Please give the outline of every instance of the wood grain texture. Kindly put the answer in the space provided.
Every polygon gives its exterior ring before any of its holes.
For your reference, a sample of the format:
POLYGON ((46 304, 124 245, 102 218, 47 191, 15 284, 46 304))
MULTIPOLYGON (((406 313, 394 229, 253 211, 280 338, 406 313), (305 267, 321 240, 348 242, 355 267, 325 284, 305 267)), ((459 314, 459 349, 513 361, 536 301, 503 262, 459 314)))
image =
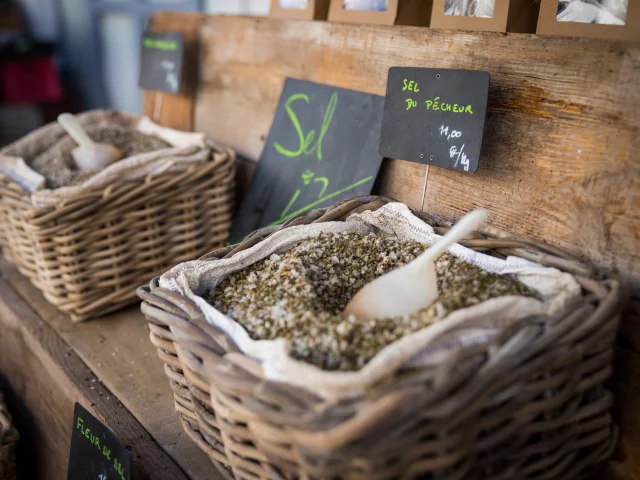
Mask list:
MULTIPOLYGON (((25 405, 33 422, 22 434, 24 443, 19 445, 21 458, 35 463, 24 467, 36 469, 28 475, 46 479, 66 479, 67 468, 75 401, 79 402, 111 428, 131 453, 133 473, 139 479, 186 479, 185 474, 162 450, 111 392, 105 387, 72 350, 9 286, 4 280, 0 280, 0 328, 3 332, 0 338, 0 369, 11 385, 10 404, 19 401, 25 405)), ((25 422, 15 419, 18 428, 25 422)))
MULTIPOLYGON (((630 43, 527 35, 439 31, 421 28, 333 24, 329 23, 214 16, 202 18, 201 76, 195 104, 195 128, 253 160, 259 158, 285 78, 289 76, 377 94, 385 93, 388 67, 401 66, 483 69, 490 71, 491 81, 488 116, 480 168, 475 175, 431 167, 424 209, 453 221, 475 206, 489 208, 491 225, 515 234, 530 235, 579 252, 604 269, 617 273, 634 285, 634 292, 640 293, 640 145, 640 45, 630 43)), ((423 166, 393 161, 385 168, 380 191, 412 206, 421 205, 423 166)))
POLYGON ((198 14, 181 13, 177 15, 167 12, 158 12, 151 17, 148 27, 149 31, 164 31, 181 32, 183 36, 184 53, 180 92, 176 94, 146 90, 143 96, 143 111, 155 122, 167 127, 188 131, 192 130, 193 122, 194 93, 197 87, 197 80, 199 76, 199 28, 202 17, 198 14))
POLYGON ((174 410, 172 393, 155 349, 149 340, 149 330, 137 306, 95 321, 75 324, 46 301, 40 292, 3 260, 0 269, 7 279, 0 283, 0 346, 0 371, 4 371, 13 388, 36 417, 36 427, 48 433, 42 448, 43 472, 54 471, 60 473, 52 476, 45 475, 38 478, 66 478, 74 401, 79 401, 113 429, 123 444, 131 446, 132 458, 141 478, 167 478, 218 479, 218 472, 208 458, 185 434, 174 410), (5 335, 5 331, 14 332, 11 336, 5 335))
MULTIPOLYGON (((632 285, 635 295, 640 294, 640 164, 637 153, 640 143, 640 45, 613 41, 441 31, 425 29, 203 16, 201 27, 201 75, 195 103, 195 129, 236 150, 242 155, 240 188, 247 185, 265 141, 285 78, 289 76, 384 95, 388 67, 401 66, 484 69, 491 73, 490 103, 480 168, 475 176, 431 167, 423 210, 454 220, 473 207, 489 208, 491 225, 505 231, 539 238, 581 253, 600 267, 622 276, 632 285)), ((613 383, 617 398, 617 413, 622 429, 620 447, 601 479, 640 480, 640 424, 640 370, 640 302, 634 300, 622 319, 613 383)), ((377 191, 417 208, 421 206, 426 166, 389 158, 384 162, 377 183, 377 191)), ((183 15, 174 14, 172 23, 183 15)))

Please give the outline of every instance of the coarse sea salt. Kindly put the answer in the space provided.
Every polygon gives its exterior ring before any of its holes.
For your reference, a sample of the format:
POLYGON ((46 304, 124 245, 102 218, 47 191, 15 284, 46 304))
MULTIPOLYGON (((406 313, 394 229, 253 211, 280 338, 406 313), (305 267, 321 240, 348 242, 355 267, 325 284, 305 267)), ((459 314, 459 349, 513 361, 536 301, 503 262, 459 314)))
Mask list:
POLYGON ((412 315, 361 322, 353 316, 346 316, 341 313, 349 301, 362 287, 374 279, 415 259, 427 247, 417 242, 399 240, 374 234, 326 234, 301 242, 286 252, 274 255, 230 276, 209 294, 209 300, 216 308, 241 323, 253 339, 268 339, 283 338, 290 339, 293 357, 328 370, 357 371, 383 348, 406 335, 426 327, 443 318, 450 312, 504 295, 537 296, 535 292, 514 278, 487 272, 448 253, 441 255, 435 262, 440 296, 432 305, 412 315))

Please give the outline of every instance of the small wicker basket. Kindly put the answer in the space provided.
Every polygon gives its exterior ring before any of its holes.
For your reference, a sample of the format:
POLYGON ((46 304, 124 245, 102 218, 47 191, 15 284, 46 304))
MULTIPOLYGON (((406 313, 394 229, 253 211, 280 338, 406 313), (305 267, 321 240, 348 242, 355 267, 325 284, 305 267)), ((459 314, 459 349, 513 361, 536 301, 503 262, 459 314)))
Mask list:
POLYGON ((0 392, 0 480, 14 480, 17 478, 15 458, 15 446, 19 439, 18 433, 12 423, 11 417, 4 403, 2 394, 0 392))
MULTIPOLYGON (((198 257, 224 244, 230 230, 234 200, 235 154, 209 144, 210 161, 194 163, 182 170, 153 174, 134 180, 116 180, 104 187, 97 187, 50 205, 35 207, 30 193, 7 176, 0 174, 0 245, 6 258, 11 262, 43 292, 47 300, 77 321, 106 314, 136 301, 135 288, 175 264, 198 257)), ((31 158, 50 147, 52 124, 27 136, 5 150, 8 154, 31 158)), ((110 120, 129 117, 115 112, 92 112, 83 115, 84 121, 94 121, 108 125, 110 120)))
MULTIPOLYGON (((187 298, 158 286, 158 278, 138 290, 151 333, 174 393, 175 405, 187 433, 213 460, 227 478, 245 479, 270 478, 341 478, 375 480, 422 477, 432 479, 494 478, 499 479, 570 479, 589 473, 612 454, 619 432, 611 417, 612 395, 604 384, 611 374, 612 349, 623 297, 618 281, 588 278, 589 269, 570 255, 534 240, 500 235, 490 228, 462 244, 496 256, 518 255, 574 274, 582 288, 581 300, 559 316, 526 319, 488 347, 475 345, 458 350, 438 366, 436 374, 419 369, 399 369, 368 394, 335 404, 302 389, 266 381, 259 362, 243 354, 227 335, 206 322, 199 307, 187 298), (457 366, 474 360, 478 368, 463 374, 457 366)), ((203 257, 207 262, 229 257, 262 241, 279 228, 318 222, 343 221, 351 214, 381 208, 388 200, 377 197, 361 197, 324 209, 311 211, 281 227, 268 227, 255 232, 240 245, 224 248, 203 257)), ((415 213, 442 234, 448 228, 435 218, 415 213)))

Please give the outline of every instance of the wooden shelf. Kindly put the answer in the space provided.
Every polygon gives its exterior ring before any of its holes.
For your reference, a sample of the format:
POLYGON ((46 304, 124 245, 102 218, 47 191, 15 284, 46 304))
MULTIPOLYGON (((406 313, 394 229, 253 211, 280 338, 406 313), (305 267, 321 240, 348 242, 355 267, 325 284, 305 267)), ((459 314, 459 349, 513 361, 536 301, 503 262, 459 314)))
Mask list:
POLYGON ((72 323, 68 317, 49 304, 38 290, 5 261, 0 261, 0 300, 0 390, 4 391, 21 435, 19 446, 19 478, 66 479, 74 406, 76 400, 110 427, 131 452, 135 479, 222 479, 208 457, 187 437, 174 410, 173 395, 155 348, 150 342, 147 324, 137 305, 106 317, 83 323, 72 323))

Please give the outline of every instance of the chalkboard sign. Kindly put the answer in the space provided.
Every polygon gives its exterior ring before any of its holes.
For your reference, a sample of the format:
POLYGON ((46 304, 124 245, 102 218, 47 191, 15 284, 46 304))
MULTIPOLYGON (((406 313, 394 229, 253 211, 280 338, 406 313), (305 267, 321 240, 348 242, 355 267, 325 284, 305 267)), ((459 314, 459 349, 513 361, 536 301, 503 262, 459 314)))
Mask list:
POLYGON ((98 420, 81 405, 77 402, 75 405, 67 480, 129 480, 131 476, 131 462, 130 455, 114 435, 112 431, 98 420))
POLYGON ((384 156, 468 172, 475 172, 478 168, 485 121, 488 96, 489 72, 452 69, 393 67, 389 70, 379 153, 384 156))
POLYGON ((313 208, 326 206, 348 197, 370 193, 382 160, 378 150, 384 98, 379 96, 288 78, 285 83, 269 134, 250 188, 234 222, 231 238, 233 242, 241 241, 247 234, 260 227, 279 224, 313 208))
POLYGON ((142 39, 139 85, 143 89, 163 91, 176 94, 180 89, 182 69, 183 47, 183 37, 181 33, 175 32, 144 32, 142 39))

